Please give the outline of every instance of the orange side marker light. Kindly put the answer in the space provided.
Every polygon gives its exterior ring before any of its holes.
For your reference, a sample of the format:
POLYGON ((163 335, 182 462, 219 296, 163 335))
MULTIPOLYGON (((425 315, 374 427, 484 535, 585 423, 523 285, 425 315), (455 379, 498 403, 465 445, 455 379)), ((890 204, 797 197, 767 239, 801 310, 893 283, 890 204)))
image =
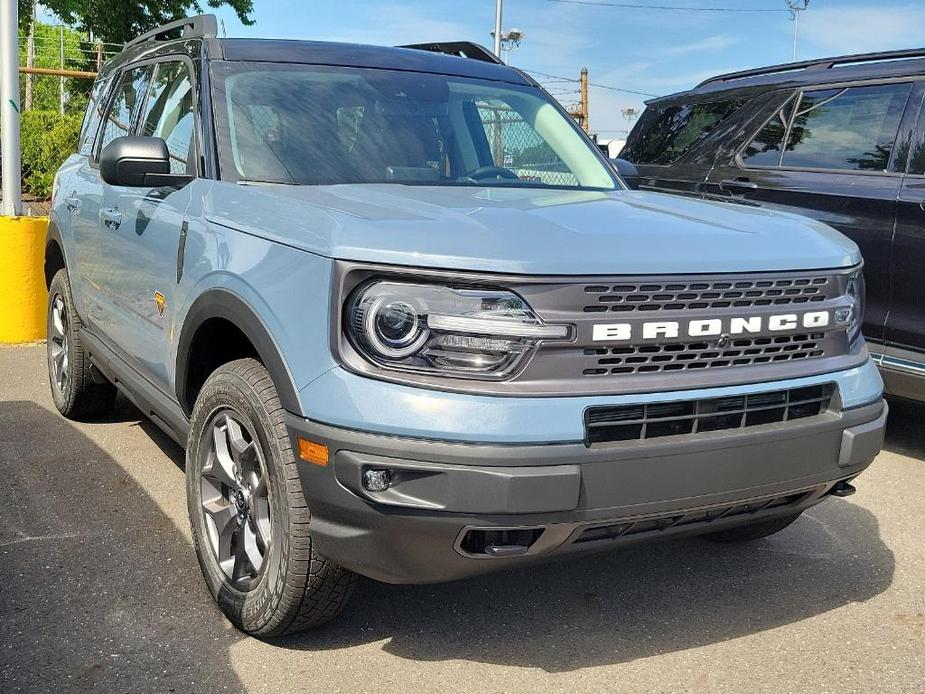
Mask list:
POLYGON ((302 459, 322 467, 328 465, 329 461, 329 451, 327 446, 298 437, 298 442, 299 454, 302 459))

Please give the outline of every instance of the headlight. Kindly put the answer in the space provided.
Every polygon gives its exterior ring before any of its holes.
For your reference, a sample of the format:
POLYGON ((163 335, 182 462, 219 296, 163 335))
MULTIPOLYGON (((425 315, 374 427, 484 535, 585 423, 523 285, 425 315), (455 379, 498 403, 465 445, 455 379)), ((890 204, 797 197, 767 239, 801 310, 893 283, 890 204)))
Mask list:
POLYGON ((846 295, 850 303, 851 313, 848 328, 849 343, 853 343, 859 336, 862 328, 865 300, 865 286, 863 274, 860 270, 849 276, 846 292, 846 295))
POLYGON ((346 304, 346 322, 348 334, 355 348, 366 358, 382 367, 466 378, 503 379, 514 371, 542 340, 560 340, 570 337, 569 325, 546 325, 521 297, 507 290, 477 289, 385 281, 375 281, 359 288, 346 304))

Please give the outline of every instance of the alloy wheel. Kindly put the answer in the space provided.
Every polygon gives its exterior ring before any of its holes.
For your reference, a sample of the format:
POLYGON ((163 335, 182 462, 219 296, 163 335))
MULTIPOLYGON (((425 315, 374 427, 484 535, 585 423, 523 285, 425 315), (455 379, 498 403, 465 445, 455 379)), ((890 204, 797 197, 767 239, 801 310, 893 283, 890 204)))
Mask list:
POLYGON ((58 293, 52 300, 52 310, 51 333, 49 337, 49 344, 51 353, 52 377, 58 389, 63 394, 65 395, 70 376, 68 325, 69 321, 66 305, 62 296, 58 293))
POLYGON ((211 549, 220 567, 235 588, 245 591, 253 587, 259 577, 268 555, 271 536, 271 521, 265 460, 258 441, 238 414, 230 410, 222 410, 214 415, 204 435, 210 439, 203 447, 207 458, 202 469, 200 483, 202 511, 211 549))

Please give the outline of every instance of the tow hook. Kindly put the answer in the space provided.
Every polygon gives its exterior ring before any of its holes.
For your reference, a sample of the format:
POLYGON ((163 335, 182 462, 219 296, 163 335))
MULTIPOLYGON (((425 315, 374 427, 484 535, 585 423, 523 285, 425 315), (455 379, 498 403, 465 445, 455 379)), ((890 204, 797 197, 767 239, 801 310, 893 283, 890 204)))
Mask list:
POLYGON ((853 495, 856 491, 855 487, 847 481, 839 481, 831 490, 831 495, 842 498, 853 495))

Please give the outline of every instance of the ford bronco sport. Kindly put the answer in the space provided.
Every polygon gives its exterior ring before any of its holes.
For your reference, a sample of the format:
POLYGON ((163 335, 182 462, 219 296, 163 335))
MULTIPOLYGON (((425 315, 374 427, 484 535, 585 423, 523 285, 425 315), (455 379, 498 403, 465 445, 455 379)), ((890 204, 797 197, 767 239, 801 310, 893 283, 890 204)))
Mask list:
POLYGON ((187 500, 195 547, 207 585, 227 617, 243 631, 264 637, 321 624, 340 612, 360 575, 399 584, 443 581, 648 539, 703 533, 720 541, 750 540, 775 533, 828 496, 844 496, 881 448, 886 412, 881 381, 860 334, 863 287, 858 246, 821 223, 786 214, 629 190, 565 112, 533 80, 470 43, 391 48, 312 42, 215 38, 215 19, 204 15, 161 27, 131 43, 99 73, 78 148, 57 174, 45 261, 49 286, 48 363, 54 403, 69 418, 103 414, 120 390, 186 449, 187 500))

